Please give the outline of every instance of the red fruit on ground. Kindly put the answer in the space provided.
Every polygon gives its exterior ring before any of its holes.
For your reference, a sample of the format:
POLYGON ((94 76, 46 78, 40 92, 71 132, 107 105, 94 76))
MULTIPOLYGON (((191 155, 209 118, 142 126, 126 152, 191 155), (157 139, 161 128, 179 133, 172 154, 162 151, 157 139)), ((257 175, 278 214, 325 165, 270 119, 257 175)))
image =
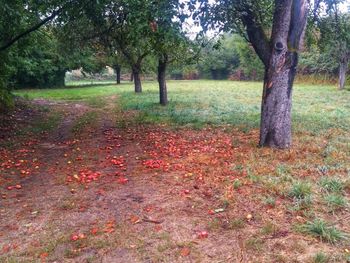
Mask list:
POLYGON ((75 234, 74 233, 71 237, 72 242, 73 241, 77 241, 79 238, 79 236, 75 234))
POLYGON ((118 179, 118 183, 120 184, 124 184, 128 183, 129 180, 126 178, 122 177, 118 179))
POLYGON ((202 231, 198 233, 198 238, 200 239, 204 239, 208 237, 208 233, 206 231, 202 231))

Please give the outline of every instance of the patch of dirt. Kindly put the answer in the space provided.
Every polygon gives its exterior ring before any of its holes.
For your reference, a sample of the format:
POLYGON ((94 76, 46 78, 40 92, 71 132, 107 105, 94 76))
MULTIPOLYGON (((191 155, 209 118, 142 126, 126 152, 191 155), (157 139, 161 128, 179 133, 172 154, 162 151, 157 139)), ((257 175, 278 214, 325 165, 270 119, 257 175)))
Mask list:
MULTIPOLYGON (((270 193, 259 183, 254 182, 261 176, 274 173, 280 163, 295 163, 297 159, 313 158, 319 161, 319 152, 305 151, 300 143, 291 151, 282 152, 269 149, 256 149, 257 130, 246 134, 228 127, 208 128, 198 131, 187 129, 172 129, 166 126, 116 125, 124 119, 113 114, 115 97, 108 99, 105 109, 94 109, 84 104, 35 100, 35 104, 63 114, 64 118, 55 130, 41 136, 33 135, 14 145, 1 150, 0 176, 1 180, 0 233, 0 259, 27 260, 40 260, 46 262, 308 262, 315 253, 322 251, 331 254, 340 254, 348 247, 346 243, 334 246, 295 232, 292 225, 304 220, 304 216, 285 209, 292 203, 286 196, 275 194, 276 204, 271 207, 262 201, 270 193), (82 115, 96 110, 96 123, 83 129, 80 134, 73 133, 72 128, 82 115), (250 170, 243 168, 252 163, 250 170)), ((27 124, 20 122, 24 117, 28 123, 46 115, 21 109, 10 116, 16 130, 27 124)), ((296 177, 309 172, 302 168, 292 171, 296 177)), ((9 140, 16 140, 11 133, 1 130, 9 140)), ((347 231, 347 222, 340 220, 339 224, 347 231)))

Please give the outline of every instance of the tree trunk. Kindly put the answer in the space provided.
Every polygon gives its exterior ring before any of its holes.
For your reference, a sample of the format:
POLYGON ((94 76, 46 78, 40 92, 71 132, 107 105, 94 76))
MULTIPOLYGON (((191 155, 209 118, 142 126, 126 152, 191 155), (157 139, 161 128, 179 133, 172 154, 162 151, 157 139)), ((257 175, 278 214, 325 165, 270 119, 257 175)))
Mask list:
POLYGON ((166 79, 166 78, 167 58, 165 56, 165 59, 160 58, 159 60, 158 69, 158 78, 159 88, 160 100, 160 104, 164 106, 168 104, 167 92, 166 79))
POLYGON ((140 75, 141 69, 140 65, 134 65, 132 69, 132 72, 134 80, 135 93, 141 93, 142 91, 142 87, 140 75))
POLYGON ((276 57, 272 56, 271 60, 273 61, 268 69, 265 70, 264 86, 263 90, 262 107, 260 133, 260 146, 265 146, 277 148, 286 148, 290 147, 292 142, 291 129, 292 90, 294 78, 296 73, 297 58, 297 54, 287 52, 281 57, 276 57), (285 63, 279 65, 280 67, 276 68, 274 62, 284 62, 285 63))
POLYGON ((130 77, 130 82, 133 82, 134 80, 134 76, 133 72, 131 72, 130 77))
POLYGON ((345 86, 346 80, 346 75, 348 68, 348 59, 346 58, 342 58, 340 62, 339 69, 339 79, 338 86, 339 90, 343 90, 345 86))
POLYGON ((254 48, 265 66, 265 73, 261 113, 260 136, 260 140, 259 145, 276 148, 286 148, 290 147, 292 142, 291 127, 292 89, 298 61, 298 54, 305 30, 308 11, 308 1, 304 0, 275 0, 275 7, 271 37, 270 41, 268 41, 263 29, 256 23, 255 14, 248 9, 243 21, 247 28, 247 33, 254 48))
POLYGON ((116 76, 116 81, 118 85, 121 84, 121 67, 120 65, 116 65, 115 64, 114 69, 116 76))

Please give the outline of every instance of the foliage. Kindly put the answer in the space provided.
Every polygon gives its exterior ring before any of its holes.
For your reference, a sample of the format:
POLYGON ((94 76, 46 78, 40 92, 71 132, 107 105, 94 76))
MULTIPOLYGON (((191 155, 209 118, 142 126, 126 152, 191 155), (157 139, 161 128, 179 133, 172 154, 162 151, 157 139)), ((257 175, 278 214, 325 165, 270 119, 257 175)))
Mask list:
POLYGON ((181 64, 171 68, 171 74, 172 78, 179 79, 183 78, 188 79, 199 78, 197 77, 208 79, 224 79, 247 80, 262 80, 264 72, 263 65, 250 45, 237 34, 225 34, 213 39, 206 38, 204 47, 200 51, 198 59, 198 63, 185 66, 181 64))
POLYGON ((241 38, 237 38, 236 43, 236 49, 238 53, 239 57, 239 70, 241 70, 244 74, 244 79, 251 80, 262 80, 264 75, 264 66, 263 64, 254 51, 253 47, 251 45, 241 38))
POLYGON ((213 43, 211 43, 205 47, 202 51, 199 65, 198 66, 202 76, 213 79, 226 79, 238 68, 239 64, 239 56, 236 44, 237 39, 238 40, 237 36, 227 35, 223 35, 213 43))
POLYGON ((305 53, 301 54, 300 67, 299 71, 303 74, 320 74, 332 77, 336 76, 338 73, 342 63, 348 64, 349 57, 350 33, 349 35, 350 25, 350 18, 348 13, 341 12, 340 8, 340 4, 344 2, 343 0, 325 0, 323 7, 323 15, 319 14, 315 17, 310 15, 309 24, 306 33, 306 48, 305 53))
POLYGON ((177 0, 165 1, 160 1, 151 3, 148 7, 150 9, 152 16, 148 26, 151 28, 150 40, 153 53, 159 58, 164 60, 166 55, 168 62, 171 62, 180 64, 186 62, 194 55, 195 47, 189 40, 186 35, 185 29, 183 25, 187 18, 188 19, 189 15, 185 13, 185 5, 177 0))
MULTIPOLYGON (((16 0, 0 4, 0 15, 2 18, 2 22, 0 26, 0 46, 1 50, 0 55, 0 72, 1 108, 8 108, 13 105, 12 98, 9 94, 11 86, 19 87, 23 86, 37 87, 60 86, 64 85, 64 79, 65 71, 75 66, 72 65, 72 61, 78 58, 72 54, 77 54, 80 50, 71 51, 69 56, 64 56, 58 40, 54 31, 54 27, 49 25, 50 20, 51 21, 59 15, 63 17, 63 13, 67 14, 79 9, 80 5, 75 5, 68 1, 59 0, 45 1, 26 1, 16 0)), ((80 2, 81 6, 87 3, 84 1, 80 2)), ((85 53, 83 57, 87 57, 85 53)))

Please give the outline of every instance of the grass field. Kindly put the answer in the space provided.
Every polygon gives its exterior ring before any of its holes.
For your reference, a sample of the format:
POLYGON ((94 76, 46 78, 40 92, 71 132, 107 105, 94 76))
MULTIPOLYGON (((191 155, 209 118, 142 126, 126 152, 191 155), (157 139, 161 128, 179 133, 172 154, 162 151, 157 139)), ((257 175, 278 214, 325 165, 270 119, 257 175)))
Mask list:
MULTIPOLYGON (((74 87, 62 89, 42 90, 22 90, 15 93, 31 99, 38 98, 60 100, 86 100, 92 104, 98 103, 98 97, 117 95, 121 98, 119 102, 124 110, 139 110, 144 122, 163 122, 181 125, 188 124, 200 127, 205 124, 231 124, 243 129, 257 128, 259 124, 262 83, 246 82, 218 81, 170 81, 168 85, 170 105, 166 107, 159 106, 157 84, 153 82, 145 82, 143 86, 144 93, 134 95, 132 84, 124 84, 120 86, 108 86, 74 87)), ((296 85, 294 90, 293 123, 294 130, 298 132, 307 132, 311 134, 318 134, 333 129, 350 130, 350 94, 348 90, 338 92, 334 86, 306 85, 296 85)))
POLYGON ((10 125, 0 127, 7 135, 0 138, 0 192, 4 202, 0 210, 0 262, 32 262, 37 260, 52 262, 240 262, 296 262, 301 263, 350 262, 350 90, 338 91, 335 86, 319 85, 295 85, 293 109, 293 147, 287 151, 257 147, 259 130, 262 83, 202 80, 198 81, 169 81, 168 86, 170 104, 165 107, 158 105, 157 82, 144 82, 142 94, 135 94, 131 83, 119 85, 75 86, 59 89, 15 91, 17 95, 27 98, 30 106, 8 116, 10 125))

